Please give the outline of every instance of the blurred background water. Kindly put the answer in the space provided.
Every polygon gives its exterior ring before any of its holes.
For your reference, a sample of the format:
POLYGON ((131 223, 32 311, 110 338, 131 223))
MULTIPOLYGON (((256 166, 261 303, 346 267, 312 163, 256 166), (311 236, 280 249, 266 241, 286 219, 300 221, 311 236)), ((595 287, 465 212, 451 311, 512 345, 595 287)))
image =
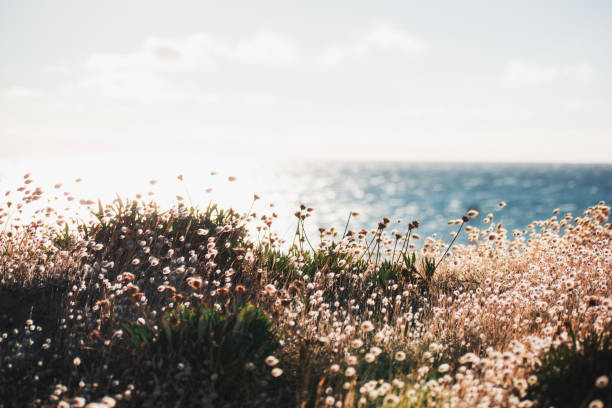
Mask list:
MULTIPOLYGON (((52 184, 62 182, 60 191, 68 191, 77 198, 111 200, 117 195, 134 197, 136 193, 154 192, 153 197, 164 206, 177 201, 176 194, 183 196, 187 202, 205 206, 212 200, 241 211, 249 210, 255 193, 262 197, 253 208, 259 213, 275 211, 279 216, 272 229, 290 241, 296 228, 294 214, 301 203, 316 208, 307 224, 311 233, 316 235, 316 228, 335 226, 342 231, 350 211, 358 211, 361 216, 351 219, 351 228, 375 228, 382 217, 421 222, 420 233, 424 236, 435 233, 448 239, 448 234, 457 228, 446 225, 448 220, 459 218, 469 209, 476 208, 482 215, 471 223, 479 226, 483 216, 494 212, 496 222, 502 222, 507 230, 522 229, 532 221, 550 217, 555 208, 578 215, 588 207, 600 201, 612 202, 612 165, 544 164, 487 164, 313 161, 272 162, 203 156, 110 156, 4 160, 0 165, 1 189, 6 190, 20 184, 24 172, 31 172, 35 183, 53 191, 52 184), (508 204, 500 210, 496 204, 502 200, 508 204), (227 182, 230 175, 238 178, 235 182, 227 182), (148 184, 151 179, 159 180, 156 185, 148 184), (84 182, 76 183, 75 177, 82 177, 84 182), (179 174, 185 176, 182 182, 175 177, 179 174)), ((404 229, 406 224, 389 228, 404 229)))
POLYGON ((428 235, 436 232, 446 236, 457 228, 446 225, 449 219, 459 218, 470 208, 477 208, 482 216, 472 222, 477 224, 489 212, 510 231, 514 229, 522 229, 532 221, 550 217, 554 208, 560 208, 562 213, 571 212, 575 215, 602 200, 609 203, 612 199, 612 165, 499 164, 395 163, 331 162, 327 163, 300 165, 286 169, 277 176, 286 178, 285 184, 293 187, 287 195, 316 208, 313 222, 324 226, 343 225, 350 209, 359 210, 363 214, 351 223, 355 226, 373 228, 384 215, 392 219, 419 220, 421 233, 428 235), (502 200, 508 205, 502 209, 496 205, 502 200))

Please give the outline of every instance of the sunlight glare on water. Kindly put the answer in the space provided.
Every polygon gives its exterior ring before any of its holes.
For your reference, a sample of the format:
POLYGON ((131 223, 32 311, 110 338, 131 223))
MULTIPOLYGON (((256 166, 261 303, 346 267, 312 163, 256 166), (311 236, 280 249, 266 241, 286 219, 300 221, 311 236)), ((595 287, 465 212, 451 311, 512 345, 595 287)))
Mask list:
POLYGON ((523 229, 532 221, 550 217, 554 208, 577 214, 601 200, 612 201, 612 165, 552 165, 417 163, 318 161, 267 162, 242 158, 202 155, 110 155, 3 160, 0 164, 0 186, 2 190, 13 189, 23 183, 23 173, 30 172, 34 181, 33 186, 40 186, 48 193, 52 192, 59 196, 60 209, 67 203, 77 207, 81 199, 110 203, 117 196, 135 198, 139 192, 146 201, 152 198, 165 208, 177 203, 177 195, 183 197, 185 204, 206 207, 212 200, 225 208, 231 207, 242 213, 253 205, 253 194, 262 198, 254 203, 253 209, 259 216, 275 212, 278 216, 271 229, 290 242, 297 226, 294 214, 301 203, 316 209, 306 224, 309 235, 317 237, 318 226, 343 230, 349 211, 359 211, 361 215, 351 220, 351 229, 374 228, 383 217, 405 220, 404 225, 394 224, 389 228, 404 229, 406 223, 416 219, 421 222, 420 233, 424 236, 437 233, 442 239, 457 228, 447 226, 447 220, 459 218, 470 208, 478 208, 482 217, 469 222, 480 228, 483 215, 494 213, 496 222, 502 222, 508 231, 523 229), (65 191, 76 197, 72 203, 66 202, 65 191), (503 210, 496 206, 501 200, 509 203, 503 210), (52 189, 55 183, 63 183, 61 190, 52 189), (75 178, 83 178, 82 182, 76 183, 75 178), (180 173, 184 181, 177 180, 180 173), (227 180, 231 175, 236 181, 227 180))

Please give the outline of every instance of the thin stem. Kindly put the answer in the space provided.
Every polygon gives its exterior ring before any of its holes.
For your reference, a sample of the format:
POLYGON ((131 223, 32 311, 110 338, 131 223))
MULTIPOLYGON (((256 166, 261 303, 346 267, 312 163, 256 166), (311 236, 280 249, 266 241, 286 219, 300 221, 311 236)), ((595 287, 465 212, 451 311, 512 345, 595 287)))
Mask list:
POLYGON ((376 238, 376 237, 378 234, 378 229, 377 231, 373 238, 368 245, 366 249, 361 255, 357 262, 360 262, 363 257, 364 256, 367 251, 369 255, 369 251, 370 247, 376 238))
POLYGON ((393 265, 395 259, 395 255, 397 244, 399 240, 399 239, 396 235, 396 240, 394 246, 392 254, 392 258, 391 259, 393 265))
POLYGON ((303 235, 305 238, 308 244, 313 252, 313 253, 316 252, 313 247, 311 243, 310 242, 305 230, 304 223, 304 219, 301 220, 302 227, 302 231, 303 235))
POLYGON ((350 212, 346 223, 344 231, 342 237, 343 238, 345 237, 347 232, 349 223, 352 215, 352 212, 350 212))
POLYGON ((461 231, 462 228, 465 223, 463 220, 458 230, 456 235, 455 235, 444 253, 436 265, 435 264, 434 270, 436 270, 439 265, 444 259, 446 255, 450 249, 461 231))
POLYGON ((398 257, 398 261, 400 260, 406 250, 407 250, 409 242, 411 235, 412 230, 410 229, 409 229, 406 234, 406 238, 402 245, 402 247, 399 253, 398 257))

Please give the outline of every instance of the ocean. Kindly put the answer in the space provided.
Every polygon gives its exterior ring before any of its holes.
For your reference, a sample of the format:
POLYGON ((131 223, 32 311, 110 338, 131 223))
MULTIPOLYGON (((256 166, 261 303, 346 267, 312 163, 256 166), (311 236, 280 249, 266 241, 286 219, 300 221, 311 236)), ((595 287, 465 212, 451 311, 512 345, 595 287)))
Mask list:
POLYGON ((601 201, 612 202, 612 165, 499 164, 401 163, 347 162, 332 162, 328 163, 300 165, 284 169, 277 177, 284 177, 286 185, 293 182, 293 190, 290 195, 295 203, 302 202, 316 209, 311 222, 323 226, 343 226, 350 210, 357 210, 362 214, 351 222, 352 227, 374 228, 383 217, 408 221, 419 220, 421 235, 437 234, 442 238, 458 227, 448 225, 448 220, 459 218, 470 209, 477 209, 481 216, 470 222, 480 227, 482 218, 489 213, 509 231, 525 228, 530 222, 551 217, 554 209, 559 208, 561 214, 570 212, 575 216, 581 214, 588 207, 601 201), (504 208, 497 207, 501 201, 507 203, 504 208))
MULTIPOLYGON (((204 156, 168 157, 115 156, 109 157, 25 159, 0 161, 0 189, 14 188, 20 181, 24 171, 32 172, 32 177, 48 191, 53 191, 52 184, 63 182, 62 188, 77 198, 110 201, 118 194, 123 197, 142 193, 147 200, 149 190, 157 201, 170 205, 180 195, 185 202, 205 206, 212 200, 245 212, 251 207, 254 193, 261 196, 252 209, 260 214, 275 212, 279 215, 272 229, 290 241, 297 225, 293 214, 302 203, 315 209, 307 222, 308 231, 316 236, 318 227, 343 229, 350 212, 357 211, 361 214, 351 220, 350 229, 373 229, 384 216, 394 221, 401 219, 405 224, 389 228, 404 229, 407 222, 418 220, 422 237, 437 233, 438 237, 447 237, 456 227, 447 225, 447 220, 459 218, 469 209, 477 209, 481 216, 470 223, 480 228, 482 217, 489 213, 509 231, 523 229, 532 221, 550 218, 554 209, 559 208, 562 215, 569 212, 576 216, 600 201, 612 202, 612 165, 560 164, 480 164, 331 161, 300 161, 268 162, 204 156), (238 178, 234 183, 227 180, 229 175, 238 178), (501 200, 507 204, 503 209, 497 205, 501 200), (75 183, 76 177, 83 177, 83 182, 75 183), (159 180, 154 186, 149 183, 151 179, 159 180), (183 174, 183 182, 177 179, 178 174, 183 174)), ((60 203, 63 198, 57 191, 60 203)))

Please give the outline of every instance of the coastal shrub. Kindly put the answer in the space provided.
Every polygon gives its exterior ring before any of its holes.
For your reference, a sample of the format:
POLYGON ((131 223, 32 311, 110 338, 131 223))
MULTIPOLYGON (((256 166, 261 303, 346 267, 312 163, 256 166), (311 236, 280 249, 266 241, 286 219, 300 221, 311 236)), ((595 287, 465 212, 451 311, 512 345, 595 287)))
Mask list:
POLYGON ((160 210, 154 202, 148 204, 134 200, 124 200, 117 198, 113 203, 104 207, 99 203, 98 211, 94 213, 98 221, 90 226, 82 226, 84 237, 94 242, 98 247, 98 260, 109 256, 114 262, 110 272, 111 277, 125 270, 136 270, 158 271, 167 266, 173 266, 172 258, 187 257, 192 260, 192 267, 204 267, 214 261, 215 267, 228 268, 238 261, 250 245, 242 218, 234 211, 220 208, 215 204, 211 204, 204 210, 194 207, 180 207, 165 211, 160 210), (210 242, 214 242, 214 252, 210 251, 210 242), (135 258, 140 259, 138 264, 132 263, 135 258), (172 255, 168 256, 169 250, 172 255))

